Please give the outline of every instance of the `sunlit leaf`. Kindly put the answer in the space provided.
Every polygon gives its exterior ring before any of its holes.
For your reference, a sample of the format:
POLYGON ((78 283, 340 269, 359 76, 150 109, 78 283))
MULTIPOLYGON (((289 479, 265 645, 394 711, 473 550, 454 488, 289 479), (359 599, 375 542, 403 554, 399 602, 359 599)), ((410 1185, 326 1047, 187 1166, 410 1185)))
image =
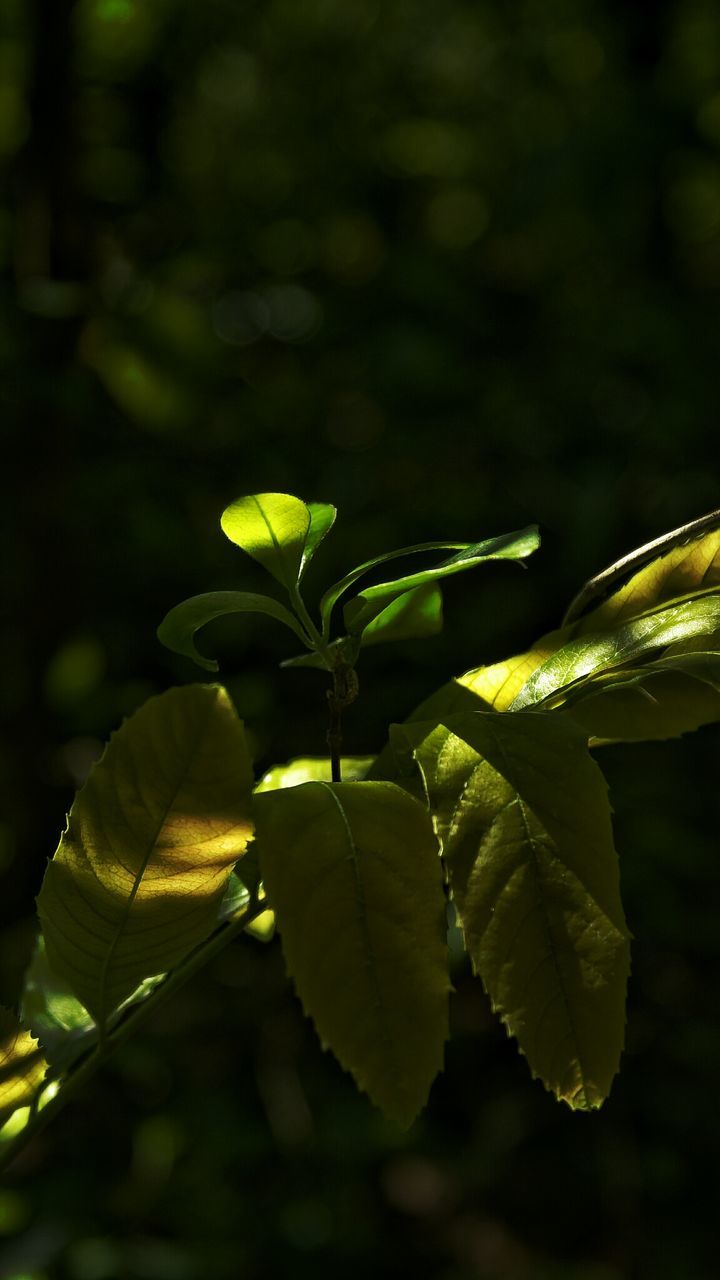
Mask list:
POLYGON ((534 552, 539 545, 539 535, 536 526, 530 526, 524 530, 488 539, 476 544, 468 544, 434 568, 423 570, 366 588, 353 600, 346 605, 344 611, 345 624, 350 632, 357 633, 363 631, 392 600, 402 593, 413 588, 429 584, 472 568, 481 563, 498 559, 521 560, 534 552))
POLYGON ((100 1026, 143 979, 169 971, 213 929, 233 864, 242 855, 251 833, 249 810, 252 771, 243 730, 224 688, 195 685, 171 690, 146 702, 117 732, 74 803, 60 845, 46 873, 37 903, 50 966, 66 981, 100 1026))
POLYGON ((489 666, 475 668, 457 678, 457 683, 482 698, 484 702, 498 711, 506 711, 535 670, 540 666, 569 639, 571 633, 567 630, 556 630, 544 636, 536 642, 529 651, 489 666))
MULTIPOLYGON (((255 559, 287 589, 292 590, 296 587, 302 571, 306 545, 311 529, 311 512, 306 504, 295 496, 279 493, 263 493, 239 498, 225 509, 221 518, 222 529, 230 540, 255 559)), ((315 546, 329 525, 322 529, 323 521, 328 518, 319 514, 316 519, 316 531, 315 546)))
POLYGON ((320 609, 324 627, 327 631, 332 611, 340 597, 365 574, 385 563, 408 556, 438 550, 447 550, 460 551, 466 550, 469 544, 454 542, 428 542, 399 549, 393 552, 383 554, 361 564, 351 571, 326 591, 321 601, 320 609))
POLYGON ((330 504, 312 502, 306 505, 310 515, 310 523, 305 542, 300 569, 300 578, 304 573, 320 543, 332 527, 336 519, 337 509, 330 504))
POLYGON ((588 682, 596 675, 627 664, 650 660, 654 652, 683 639, 712 632, 720 625, 720 596, 711 595, 687 600, 641 616, 603 633, 593 632, 570 640, 536 668, 512 703, 510 709, 514 711, 542 703, 551 705, 555 694, 562 703, 565 691, 577 682, 588 682))
POLYGON ((446 732, 436 726, 424 737, 422 725, 402 726, 421 768, 441 839, 467 949, 495 1007, 543 1084, 573 1107, 586 1109, 601 1105, 617 1070, 623 1041, 625 992, 629 963, 629 937, 624 921, 605 781, 586 750, 586 736, 561 716, 478 712, 448 719, 446 732))
POLYGON ((48 1064, 37 1041, 28 1031, 23 1029, 14 1014, 8 1009, 0 1007, 0 1123, 4 1122, 16 1109, 30 1104, 39 1089, 47 1070, 48 1064))
POLYGON ((720 513, 715 512, 683 528, 650 543, 618 561, 586 584, 570 606, 566 614, 565 623, 574 622, 575 634, 602 631, 643 614, 663 604, 720 589, 720 529, 715 528, 702 532, 708 522, 717 525, 720 513), (601 604, 582 617, 585 607, 594 597, 610 587, 619 575, 626 576, 629 571, 633 575, 601 604), (667 538, 675 539, 684 532, 686 537, 663 554, 662 550, 667 538), (651 561, 632 572, 634 562, 647 560, 650 555, 651 561))
POLYGON ((322 1041, 384 1112, 407 1126, 425 1102, 433 1078, 440 1069, 447 1030, 448 977, 444 899, 440 861, 427 810, 393 784, 357 782, 335 784, 312 782, 255 797, 258 843, 268 899, 276 913, 287 965, 306 1012, 313 1018, 322 1041))
POLYGON ((270 597, 250 593, 231 591, 215 591, 190 598, 172 608, 164 618, 157 631, 158 638, 170 650, 190 658, 199 665, 211 671, 218 671, 218 661, 203 656, 197 649, 194 642, 195 633, 206 624, 220 617, 240 613, 261 613, 272 617, 291 629, 305 643, 306 637, 297 619, 282 605, 270 597))
MULTIPOLYGON (((331 781, 331 761, 329 757, 298 757, 283 765, 275 765, 266 772, 255 788, 256 793, 297 786, 310 781, 331 781)), ((369 756, 361 757, 341 757, 341 767, 344 781, 359 781, 364 778, 375 757, 369 756)))

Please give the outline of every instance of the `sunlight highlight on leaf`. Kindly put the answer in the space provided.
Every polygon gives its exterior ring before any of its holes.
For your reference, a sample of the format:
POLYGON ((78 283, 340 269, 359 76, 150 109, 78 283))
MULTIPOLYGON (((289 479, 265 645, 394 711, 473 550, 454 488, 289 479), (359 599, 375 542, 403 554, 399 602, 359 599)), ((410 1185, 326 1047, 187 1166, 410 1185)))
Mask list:
POLYGON ((249 806, 253 775, 243 728, 223 687, 195 685, 171 690, 150 700, 114 734, 106 751, 74 803, 60 845, 46 872, 37 903, 49 962, 103 1028, 110 1014, 144 979, 169 971, 212 931, 232 867, 243 854, 251 834, 249 806))
POLYGON ((39 1043, 28 1031, 23 1029, 15 1015, 8 1009, 0 1007, 0 1123, 4 1123, 14 1111, 30 1103, 40 1087, 48 1066, 39 1043))
MULTIPOLYGON (((291 495, 279 493, 265 493, 238 498, 225 509, 221 518, 221 526, 228 539, 255 559, 274 577, 289 590, 295 588, 301 575, 307 540, 311 530, 311 512, 303 501, 291 495)), ((319 542, 323 523, 327 532, 327 513, 316 515, 315 546, 319 542)))

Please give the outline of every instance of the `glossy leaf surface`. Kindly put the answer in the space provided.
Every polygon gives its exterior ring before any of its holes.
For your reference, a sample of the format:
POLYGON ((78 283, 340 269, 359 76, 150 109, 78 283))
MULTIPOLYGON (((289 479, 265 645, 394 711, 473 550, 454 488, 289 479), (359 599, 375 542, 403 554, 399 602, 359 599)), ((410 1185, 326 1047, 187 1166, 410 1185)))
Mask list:
MULTIPOLYGON (((225 509, 221 518, 221 526, 228 539, 255 559, 277 580, 290 591, 296 587, 301 574, 308 536, 311 529, 311 512, 303 501, 291 495, 279 493, 264 493, 239 498, 225 509)), ((322 535, 322 524, 328 517, 318 514, 316 518, 316 545, 322 535)))
POLYGON ((623 1040, 625 991, 629 965, 629 940, 619 894, 619 877, 604 779, 587 752, 585 737, 576 727, 556 715, 479 713, 451 718, 424 737, 421 725, 401 727, 415 751, 434 811, 467 948, 495 1007, 543 1084, 575 1109, 600 1106, 616 1073, 623 1040))
POLYGON ((710 595, 694 599, 690 599, 641 616, 603 633, 594 632, 571 639, 536 668, 511 704, 510 710, 519 710, 551 700, 557 693, 561 703, 565 691, 578 682, 588 682, 597 675, 626 664, 650 660, 656 651, 682 640, 713 632, 720 624, 720 596, 710 595))
POLYGON ((409 1125, 424 1103, 434 1076, 440 1070, 447 1031, 448 980, 445 914, 440 862, 430 819, 424 808, 392 783, 313 783, 259 795, 254 800, 263 880, 280 929, 287 966, 306 1012, 312 1017, 322 1041, 382 1110, 401 1125, 409 1125))
POLYGON ((151 698, 117 731, 73 805, 61 843, 46 872, 37 905, 50 964, 102 1027, 114 1009, 146 978, 168 971, 212 931, 233 864, 242 856, 251 834, 249 807, 252 771, 243 730, 225 690, 218 686, 191 685, 151 698))
POLYGON ((267 615, 289 627, 306 644, 306 637, 298 621, 288 609, 270 597, 251 593, 231 591, 215 591, 190 598, 171 609, 160 624, 157 633, 159 639, 170 650, 190 658, 199 665, 213 672, 218 670, 218 661, 206 657, 197 650, 194 639, 196 632, 210 622, 220 617, 241 613, 259 613, 267 615))

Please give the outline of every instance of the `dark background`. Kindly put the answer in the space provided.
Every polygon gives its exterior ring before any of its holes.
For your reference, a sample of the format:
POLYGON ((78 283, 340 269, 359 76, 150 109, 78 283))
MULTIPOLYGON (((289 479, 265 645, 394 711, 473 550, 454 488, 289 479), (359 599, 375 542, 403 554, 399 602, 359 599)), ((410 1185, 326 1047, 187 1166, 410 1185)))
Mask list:
MULTIPOLYGON (((443 637, 368 653, 360 672, 364 695, 347 719, 347 750, 377 750, 387 727, 451 674, 520 649, 557 619, 582 580, 631 547, 719 504, 715 454, 720 270, 720 10, 699 0, 640 7, 607 0, 201 0, 3 0, 0 4, 0 258, 4 272, 0 322, 4 558, 0 669, 2 779, 0 997, 14 1004, 33 938, 33 900, 73 795, 109 731, 151 693, 202 675, 158 646, 154 629, 168 607, 196 591, 236 586, 263 590, 262 574, 219 533, 220 510, 239 494, 274 489, 337 504, 341 519, 309 575, 310 595, 361 559, 420 539, 476 539, 538 521, 545 541, 526 571, 498 565, 448 583, 443 637)), ((446 1067, 422 1119, 404 1136, 383 1121, 317 1043, 285 981, 278 947, 241 941, 184 991, 18 1162, 0 1197, 1 1275, 17 1280, 174 1280, 418 1274, 443 1280, 711 1280, 718 1275, 717 1205, 720 931, 716 830, 718 731, 712 727, 680 742, 605 749, 634 955, 627 1051, 609 1102, 598 1115, 573 1115, 546 1095, 490 1015, 479 985, 458 967, 446 1067)), ((258 766, 323 749, 324 685, 318 673, 278 671, 293 646, 271 621, 218 623, 203 637, 252 732, 258 766)))

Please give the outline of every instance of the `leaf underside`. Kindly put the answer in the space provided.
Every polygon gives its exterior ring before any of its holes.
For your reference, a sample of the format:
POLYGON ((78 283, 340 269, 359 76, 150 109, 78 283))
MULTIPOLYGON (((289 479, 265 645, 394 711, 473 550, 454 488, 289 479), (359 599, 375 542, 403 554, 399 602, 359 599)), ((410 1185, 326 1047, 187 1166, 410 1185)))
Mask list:
POLYGON ((494 1005, 526 1056, 533 1074, 572 1108, 598 1107, 607 1096, 623 1044, 625 991, 629 964, 629 937, 623 917, 605 782, 585 749, 585 736, 561 717, 528 713, 505 715, 481 712, 454 718, 424 736, 421 724, 400 729, 412 743, 434 811, 467 949, 494 1005))
POLYGON ((252 771, 242 726, 224 688, 191 684, 150 699, 117 732, 74 803, 59 848, 47 869, 37 904, 49 962, 102 1028, 113 1010, 147 978, 169 971, 212 931, 233 864, 242 856, 252 831, 249 811, 252 771))
POLYGON ((23 1029, 14 1014, 8 1009, 0 1007, 0 1123, 4 1122, 14 1110, 31 1102, 41 1085, 48 1066, 38 1043, 28 1031, 23 1029))

